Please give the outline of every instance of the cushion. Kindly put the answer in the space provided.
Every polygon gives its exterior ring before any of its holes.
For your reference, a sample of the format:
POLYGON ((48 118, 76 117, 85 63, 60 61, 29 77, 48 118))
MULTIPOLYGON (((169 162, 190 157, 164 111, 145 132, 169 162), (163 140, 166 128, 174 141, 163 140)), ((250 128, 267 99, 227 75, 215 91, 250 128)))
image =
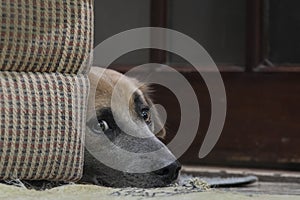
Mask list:
POLYGON ((91 49, 93 48, 93 0, 2 0, 0 4, 0 14, 1 18, 0 31, 0 70, 14 71, 41 72, 51 72, 70 73, 87 72, 89 67, 91 49))
POLYGON ((82 174, 83 158, 83 152, 86 106, 89 87, 88 78, 84 75, 66 75, 58 73, 48 73, 0 72, 0 179, 52 180, 74 181, 80 179, 82 174))

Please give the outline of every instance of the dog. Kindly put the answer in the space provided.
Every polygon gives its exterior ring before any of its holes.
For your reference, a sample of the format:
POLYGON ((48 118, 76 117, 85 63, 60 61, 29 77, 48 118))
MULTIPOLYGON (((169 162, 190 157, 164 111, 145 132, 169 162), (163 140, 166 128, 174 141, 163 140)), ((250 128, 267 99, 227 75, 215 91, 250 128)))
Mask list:
MULTIPOLYGON (((161 141, 165 136, 166 132, 158 115, 157 110, 151 108, 153 103, 149 96, 149 87, 132 78, 127 77, 120 73, 113 70, 96 67, 92 67, 89 76, 91 91, 96 91, 95 95, 90 95, 89 102, 94 101, 94 104, 89 103, 88 107, 88 112, 96 112, 96 119, 87 119, 87 128, 94 137, 99 138, 107 137, 113 144, 127 151, 137 153, 151 152, 165 146, 161 141), (137 132, 141 135, 152 135, 152 137, 142 138, 128 134, 128 131, 137 132), (113 109, 111 103, 113 93, 117 95, 118 102, 113 109), (128 110, 133 123, 127 123, 127 119, 123 113, 128 110), (120 128, 120 124, 125 127, 120 128), (134 91, 131 95, 130 91, 134 91), (118 87, 115 86, 118 82, 118 87), (101 74, 100 78, 97 77, 101 74)), ((130 164, 124 167, 130 169, 136 165, 135 163, 149 165, 149 163, 155 165, 160 164, 165 167, 150 172, 140 173, 124 172, 107 166, 100 161, 86 147, 85 152, 84 164, 82 182, 112 187, 137 187, 141 188, 160 187, 164 187, 176 181, 180 172, 181 166, 177 160, 170 162, 170 158, 174 157, 170 151, 165 151, 166 157, 155 159, 142 155, 137 159, 130 164)), ((95 142, 92 144, 87 144, 99 152, 106 150, 107 154, 114 153, 114 154, 104 156, 110 157, 117 154, 116 162, 122 162, 124 158, 107 145, 107 142, 95 142)))

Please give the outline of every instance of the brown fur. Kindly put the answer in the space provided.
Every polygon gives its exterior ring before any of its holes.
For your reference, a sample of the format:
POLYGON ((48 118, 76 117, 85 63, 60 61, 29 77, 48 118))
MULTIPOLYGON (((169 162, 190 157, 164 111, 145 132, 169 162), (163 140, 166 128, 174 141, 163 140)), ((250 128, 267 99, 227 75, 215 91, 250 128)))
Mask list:
MULTIPOLYGON (((125 82, 122 85, 122 89, 125 94, 129 89, 129 87, 134 87, 138 88, 139 92, 146 103, 151 107, 153 103, 148 94, 152 91, 148 85, 144 84, 133 78, 125 77, 121 74, 113 70, 108 69, 104 70, 101 68, 96 68, 94 67, 89 75, 89 78, 91 86, 91 91, 96 88, 95 100, 95 109, 103 107, 109 107, 110 105, 111 99, 110 99, 112 92, 120 78, 125 82), (98 82, 97 73, 103 73, 100 80, 98 82)), ((154 126, 158 127, 162 127, 157 111, 154 109, 152 115, 154 126)), ((157 132, 156 136, 160 138, 165 138, 166 132, 164 128, 157 132)), ((129 108, 132 113, 134 113, 134 105, 132 97, 129 104, 129 108)), ((94 108, 90 108, 92 112, 94 108)))

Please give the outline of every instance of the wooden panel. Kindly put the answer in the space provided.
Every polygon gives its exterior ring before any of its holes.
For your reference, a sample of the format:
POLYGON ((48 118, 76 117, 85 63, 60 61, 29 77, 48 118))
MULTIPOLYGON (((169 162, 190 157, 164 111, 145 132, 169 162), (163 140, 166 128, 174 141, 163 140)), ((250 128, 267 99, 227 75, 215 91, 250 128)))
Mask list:
MULTIPOLYGON (((228 111, 224 129, 219 141, 209 156, 201 160, 197 156, 209 123, 210 113, 210 99, 205 85, 199 76, 195 73, 183 73, 197 92, 199 98, 201 113, 200 129, 196 138, 193 144, 180 160, 186 164, 210 164, 233 166, 258 167, 289 169, 296 169, 300 170, 300 153, 299 149, 300 139, 300 73, 222 73, 226 88, 228 103, 228 111)), ((170 141, 176 132, 180 118, 178 103, 173 94, 162 87, 156 85, 156 100, 167 107, 168 117, 167 125, 168 129, 168 136, 167 141, 170 141)), ((163 72, 161 76, 168 76, 167 72, 163 72)))
POLYGON ((300 22, 299 24, 300 14, 299 10, 300 4, 300 0, 267 0, 265 4, 269 6, 266 9, 266 24, 267 32, 269 35, 267 39, 268 43, 268 58, 270 62, 274 63, 274 65, 281 65, 291 63, 300 63, 300 59, 299 55, 300 49, 300 40, 299 36, 300 32, 300 22))

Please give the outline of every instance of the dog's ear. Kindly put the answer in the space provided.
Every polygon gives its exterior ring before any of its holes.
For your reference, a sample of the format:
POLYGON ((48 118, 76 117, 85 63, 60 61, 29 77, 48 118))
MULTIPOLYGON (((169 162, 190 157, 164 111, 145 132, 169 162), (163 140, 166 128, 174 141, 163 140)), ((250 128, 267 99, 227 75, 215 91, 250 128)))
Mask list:
MULTIPOLYGON (((154 127, 154 133, 156 133, 156 136, 162 139, 165 139, 166 133, 166 131, 164 125, 163 125, 160 117, 157 110, 155 109, 151 109, 152 122, 154 127)), ((142 84, 144 85, 140 85, 139 89, 141 90, 145 98, 145 99, 150 107, 152 107, 153 103, 149 95, 152 91, 150 87, 148 85, 142 84)))

